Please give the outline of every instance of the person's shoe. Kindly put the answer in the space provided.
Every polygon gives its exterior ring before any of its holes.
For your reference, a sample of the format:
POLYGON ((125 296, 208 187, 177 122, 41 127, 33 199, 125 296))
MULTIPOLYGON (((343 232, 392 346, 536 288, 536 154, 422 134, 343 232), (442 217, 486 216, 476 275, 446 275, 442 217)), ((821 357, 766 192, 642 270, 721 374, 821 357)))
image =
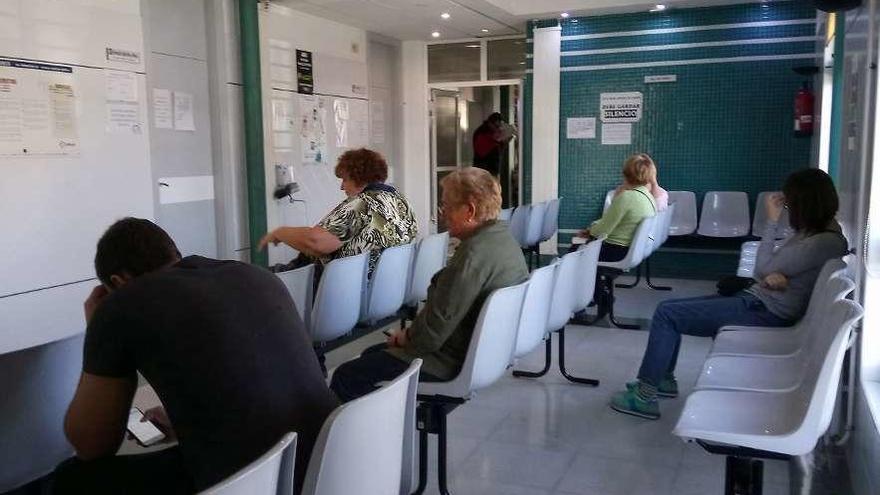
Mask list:
MULTIPOLYGON (((660 383, 657 390, 657 396, 665 398, 677 398, 679 394, 677 381, 674 377, 672 378, 664 378, 660 383)), ((636 392, 639 384, 638 380, 626 383, 626 390, 636 392)))
POLYGON ((656 420, 660 418, 659 405, 657 399, 648 401, 641 399, 634 390, 626 390, 613 395, 609 406, 616 411, 627 414, 647 419, 656 420))

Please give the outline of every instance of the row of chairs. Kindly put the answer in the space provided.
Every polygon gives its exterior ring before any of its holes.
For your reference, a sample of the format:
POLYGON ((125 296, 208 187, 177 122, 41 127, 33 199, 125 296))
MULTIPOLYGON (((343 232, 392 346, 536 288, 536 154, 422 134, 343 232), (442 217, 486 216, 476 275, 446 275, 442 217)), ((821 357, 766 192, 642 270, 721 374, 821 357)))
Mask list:
MULTIPOLYGON (((770 191, 759 193, 756 200, 753 218, 750 223, 750 211, 747 193, 736 191, 711 191, 706 193, 703 199, 701 214, 698 221, 696 197, 692 191, 669 191, 669 203, 676 206, 676 213, 670 224, 669 234, 673 236, 691 235, 695 232, 702 236, 711 237, 742 237, 750 235, 760 237, 763 233, 767 223, 766 197, 776 192, 770 191)), ((778 238, 785 237, 790 231, 787 212, 785 210, 779 220, 778 238)), ((609 190, 605 197, 604 210, 609 207, 614 196, 615 190, 609 190)))
POLYGON ((382 252, 371 277, 368 277, 368 253, 333 260, 325 266, 316 291, 314 289, 315 266, 311 265, 277 274, 292 296, 314 343, 319 346, 326 346, 351 334, 357 328, 366 332, 381 327, 394 320, 412 318, 420 302, 426 299, 430 281, 434 274, 445 266, 449 241, 448 232, 426 236, 415 243, 388 248, 382 252))
POLYGON ((726 493, 761 494, 763 459, 785 460, 810 453, 829 428, 835 406, 844 356, 851 342, 853 328, 864 312, 859 305, 845 298, 853 291, 854 283, 845 275, 846 264, 839 258, 825 264, 816 282, 805 317, 792 327, 724 327, 718 335, 696 383, 696 391, 689 396, 673 433, 687 441, 695 441, 709 452, 727 456, 726 493))
POLYGON ((526 205, 502 210, 498 219, 509 222, 512 236, 529 256, 529 266, 531 267, 533 258, 537 258, 537 265, 540 265, 540 257, 539 245, 548 240, 558 231, 558 218, 561 198, 556 198, 544 202, 526 205))

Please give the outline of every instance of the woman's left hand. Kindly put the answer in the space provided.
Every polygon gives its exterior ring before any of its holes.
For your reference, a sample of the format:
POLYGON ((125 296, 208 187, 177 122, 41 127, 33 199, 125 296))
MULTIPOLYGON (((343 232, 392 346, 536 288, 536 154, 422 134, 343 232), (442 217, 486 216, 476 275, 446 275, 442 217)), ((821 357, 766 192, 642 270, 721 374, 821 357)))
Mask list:
POLYGON ((260 241, 258 248, 258 250, 264 250, 269 243, 276 245, 282 241, 277 237, 277 233, 279 229, 274 229, 265 235, 260 241))
POLYGON ((405 347, 408 342, 407 330, 397 330, 388 335, 386 343, 390 347, 405 347))
POLYGON ((785 202, 784 196, 780 193, 774 193, 767 196, 765 202, 768 218, 771 222, 777 222, 779 219, 784 208, 785 202))

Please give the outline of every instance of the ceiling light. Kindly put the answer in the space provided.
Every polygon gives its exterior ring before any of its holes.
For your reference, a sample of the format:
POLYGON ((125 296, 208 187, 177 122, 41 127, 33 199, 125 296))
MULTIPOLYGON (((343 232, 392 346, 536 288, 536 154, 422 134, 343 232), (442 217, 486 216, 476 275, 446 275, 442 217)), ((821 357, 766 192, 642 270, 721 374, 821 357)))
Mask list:
POLYGON ((565 12, 563 12, 559 15, 563 18, 567 18, 569 17, 569 13, 565 12))
POLYGON ((489 29, 487 29, 483 28, 482 30, 481 28, 481 32, 485 33, 489 33, 490 32, 489 29))
POLYGON ((664 4, 656 4, 654 8, 650 9, 650 12, 658 12, 666 10, 667 6, 664 4))
POLYGON ((527 63, 525 62, 519 62, 519 65, 524 65, 527 63))
POLYGON ((437 31, 435 31, 431 33, 431 36, 434 38, 438 38, 440 37, 440 33, 437 31))
POLYGON ((578 19, 573 19, 569 22, 574 23, 578 23, 578 19))
POLYGON ((469 45, 465 45, 465 47, 470 48, 479 48, 482 46, 479 44, 467 44, 469 45))
POLYGON ((441 18, 445 20, 450 18, 451 17, 449 13, 445 13, 445 12, 441 14, 441 18))

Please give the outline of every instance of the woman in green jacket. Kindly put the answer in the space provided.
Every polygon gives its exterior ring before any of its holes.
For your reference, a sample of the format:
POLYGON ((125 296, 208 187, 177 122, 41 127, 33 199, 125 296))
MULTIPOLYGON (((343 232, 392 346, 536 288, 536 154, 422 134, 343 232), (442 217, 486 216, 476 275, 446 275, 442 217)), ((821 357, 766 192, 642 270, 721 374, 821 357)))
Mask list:
POLYGON ((360 357, 337 368, 330 387, 344 403, 375 390, 377 383, 393 379, 405 370, 413 359, 422 358, 423 364, 420 374, 420 381, 449 381, 457 376, 464 361, 478 316, 485 300, 492 291, 521 283, 528 278, 528 272, 518 243, 513 239, 506 224, 497 220, 501 204, 500 184, 486 171, 478 168, 468 168, 451 173, 442 180, 442 213, 450 234, 462 241, 448 265, 435 275, 429 288, 427 301, 410 328, 390 334, 386 343, 366 350, 360 357))
POLYGON ((652 160, 647 154, 639 153, 631 156, 625 161, 622 172, 624 180, 622 192, 616 195, 611 204, 600 219, 595 221, 589 228, 580 232, 579 237, 590 239, 604 237, 599 259, 610 262, 619 261, 626 257, 636 230, 643 219, 656 215, 657 207, 650 186, 655 177, 656 169, 652 160))

